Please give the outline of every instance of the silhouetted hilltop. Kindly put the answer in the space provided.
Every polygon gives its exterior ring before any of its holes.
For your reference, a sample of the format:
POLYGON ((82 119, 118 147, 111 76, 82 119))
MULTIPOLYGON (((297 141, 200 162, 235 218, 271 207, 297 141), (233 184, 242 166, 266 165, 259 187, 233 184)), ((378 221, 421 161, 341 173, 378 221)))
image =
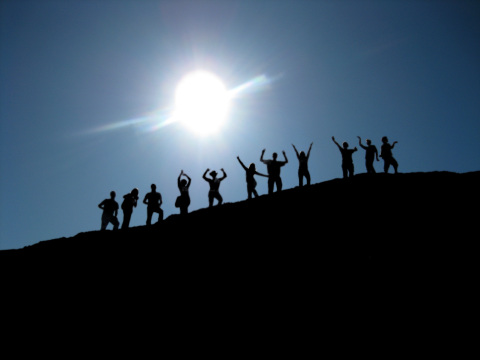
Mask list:
POLYGON ((480 172, 459 174, 448 172, 357 175, 352 180, 336 179, 301 188, 288 189, 270 196, 264 195, 257 198, 194 211, 184 217, 172 215, 158 225, 133 227, 125 231, 94 231, 81 233, 73 237, 45 241, 20 249, 0 252, 2 257, 10 257, 62 261, 68 264, 87 261, 105 264, 144 263, 172 264, 233 266, 233 264, 291 264, 314 267, 323 263, 367 264, 388 263, 399 258, 406 262, 419 260, 431 261, 434 253, 446 254, 447 248, 460 250, 459 244, 467 245, 471 241, 477 212, 470 207, 479 201, 478 187, 480 172), (427 259, 423 256, 427 253, 432 255, 427 259))

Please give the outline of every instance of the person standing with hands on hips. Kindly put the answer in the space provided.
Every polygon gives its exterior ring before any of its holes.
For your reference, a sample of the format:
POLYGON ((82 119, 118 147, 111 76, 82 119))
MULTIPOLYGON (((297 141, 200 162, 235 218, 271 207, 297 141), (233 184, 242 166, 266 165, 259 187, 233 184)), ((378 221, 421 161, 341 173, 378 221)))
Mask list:
POLYGON ((159 223, 163 218, 163 211, 160 207, 163 203, 161 195, 159 192, 156 192, 156 185, 152 183, 151 188, 151 192, 146 194, 143 203, 147 205, 147 218, 146 225, 149 226, 151 225, 151 220, 154 212, 159 214, 158 219, 159 223))

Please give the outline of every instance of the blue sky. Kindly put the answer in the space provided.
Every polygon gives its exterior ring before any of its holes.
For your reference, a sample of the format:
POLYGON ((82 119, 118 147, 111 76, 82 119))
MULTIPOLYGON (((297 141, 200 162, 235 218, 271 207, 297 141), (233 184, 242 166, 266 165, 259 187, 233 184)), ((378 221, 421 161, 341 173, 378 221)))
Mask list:
MULTIPOLYGON (((398 143, 393 151, 401 172, 449 171, 464 172, 480 170, 480 2, 476 1, 357 0, 233 1, 124 1, 92 0, 52 1, 1 0, 0 9, 0 249, 20 248, 44 240, 100 229, 101 210, 96 207, 114 189, 118 201, 134 187, 139 188, 141 200, 154 182, 163 197, 165 216, 179 212, 173 205, 178 192, 176 179, 182 169, 192 177, 190 212, 207 206, 208 185, 201 177, 206 168, 226 170, 228 176, 219 189, 226 203, 246 199, 245 173, 236 160, 238 154, 246 165, 255 162, 259 171, 267 171, 259 159, 263 148, 267 157, 285 150, 290 162, 281 170, 285 189, 296 187, 298 163, 291 144, 304 151, 314 141, 309 164, 313 184, 342 176, 340 154, 330 137, 358 146, 357 136, 370 139, 380 149, 382 135, 398 143), (174 104, 175 88, 183 76, 199 68, 219 76, 229 90, 251 83, 232 103, 226 125, 216 134, 200 138, 177 123, 165 124, 174 104)), ((131 227, 145 224, 147 207, 140 203, 132 215, 131 227)), ((355 173, 365 173, 364 151, 354 153, 355 173)), ((261 195, 267 192, 267 181, 259 176, 257 190, 261 195)), ((383 162, 374 163, 379 172, 383 162)))

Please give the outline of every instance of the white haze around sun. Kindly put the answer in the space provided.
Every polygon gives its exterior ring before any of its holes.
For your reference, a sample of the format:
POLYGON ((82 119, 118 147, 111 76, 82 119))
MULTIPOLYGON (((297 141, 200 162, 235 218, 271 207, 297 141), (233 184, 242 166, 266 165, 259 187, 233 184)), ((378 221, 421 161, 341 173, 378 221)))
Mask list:
POLYGON ((205 135, 217 132, 225 123, 229 107, 230 98, 229 93, 222 81, 218 77, 211 73, 203 71, 197 71, 187 75, 181 80, 176 89, 175 98, 175 106, 174 119, 182 124, 190 130, 200 135, 205 135))

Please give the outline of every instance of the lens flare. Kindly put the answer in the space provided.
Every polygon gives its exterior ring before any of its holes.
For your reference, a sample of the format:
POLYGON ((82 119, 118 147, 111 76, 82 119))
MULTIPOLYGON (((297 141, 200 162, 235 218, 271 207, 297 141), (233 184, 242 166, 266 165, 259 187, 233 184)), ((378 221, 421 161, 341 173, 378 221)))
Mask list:
POLYGON ((114 122, 85 131, 85 134, 97 133, 132 128, 140 132, 154 132, 172 124, 178 122, 199 135, 206 135, 218 132, 225 124, 232 100, 270 89, 272 84, 283 76, 269 77, 264 74, 257 76, 246 82, 228 91, 222 81, 213 74, 203 71, 197 71, 186 76, 178 85, 176 91, 175 106, 168 108, 153 111, 137 118, 114 122))

